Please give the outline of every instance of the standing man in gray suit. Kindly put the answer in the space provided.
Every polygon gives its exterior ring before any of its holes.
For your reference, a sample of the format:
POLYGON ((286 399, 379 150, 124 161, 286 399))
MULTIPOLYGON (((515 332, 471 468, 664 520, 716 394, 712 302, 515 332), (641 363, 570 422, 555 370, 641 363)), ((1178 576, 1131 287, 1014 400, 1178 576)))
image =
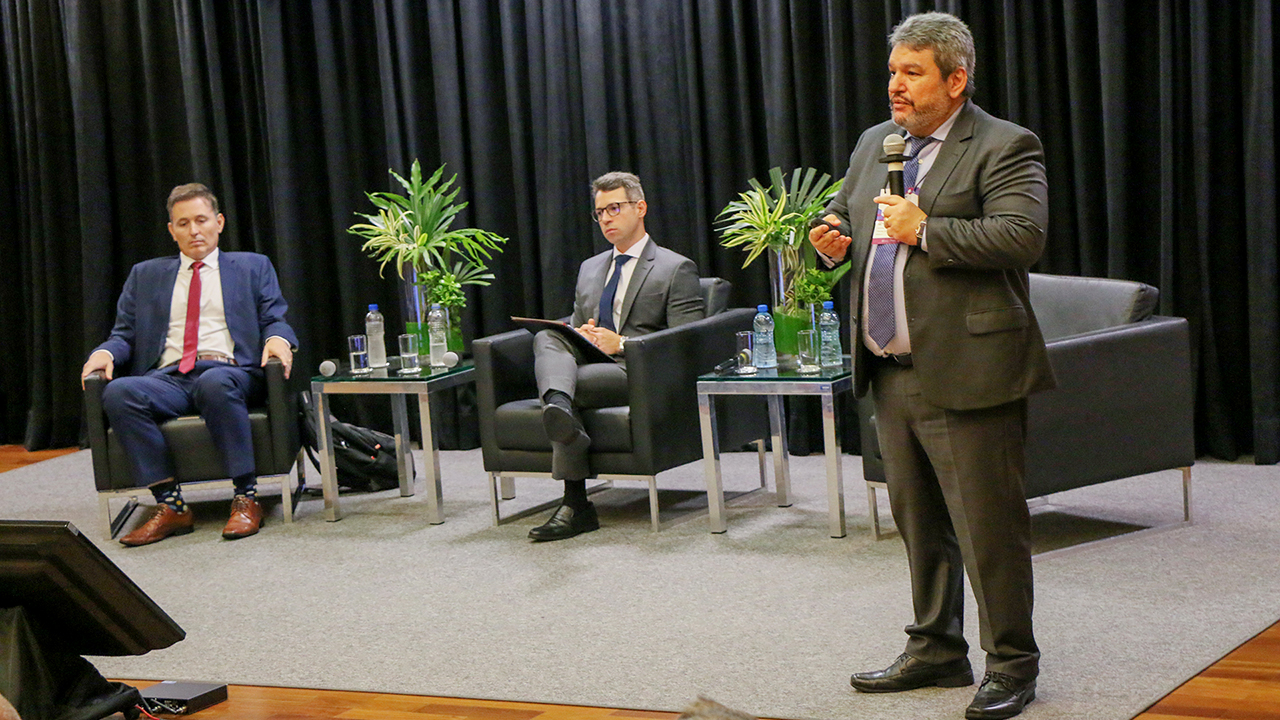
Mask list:
POLYGON ((587 500, 586 479, 591 475, 587 451, 591 444, 574 403, 578 380, 584 369, 607 380, 609 375, 625 384, 626 339, 702 319, 704 310, 696 266, 690 259, 657 245, 644 229, 647 206, 638 176, 627 172, 610 172, 593 181, 594 218, 612 248, 583 262, 577 280, 571 324, 597 347, 616 360, 616 364, 588 363, 568 342, 552 332, 542 331, 534 338, 535 374, 543 407, 543 424, 553 449, 553 477, 565 481, 564 501, 546 523, 531 530, 528 537, 537 541, 560 540, 599 528, 595 506, 587 500))
POLYGON ((960 687, 974 683, 963 632, 963 572, 968 570, 978 607, 981 646, 986 653, 986 672, 966 718, 1011 718, 1034 698, 1040 653, 1032 631, 1033 591, 1029 516, 1023 491, 1026 396, 1054 385, 1043 339, 1028 298, 1028 269, 1042 255, 1047 221, 1047 188, 1041 143, 1031 131, 988 115, 971 102, 975 53, 969 27, 950 14, 928 13, 909 17, 890 34, 889 85, 892 120, 865 130, 852 154, 844 184, 809 239, 832 265, 849 260, 861 285, 851 295, 852 344, 857 395, 872 391, 893 516, 906 545, 915 611, 904 653, 885 670, 853 674, 851 684, 861 692, 895 692, 927 686, 960 687), (905 198, 886 190, 887 168, 880 161, 885 136, 906 133, 905 198))

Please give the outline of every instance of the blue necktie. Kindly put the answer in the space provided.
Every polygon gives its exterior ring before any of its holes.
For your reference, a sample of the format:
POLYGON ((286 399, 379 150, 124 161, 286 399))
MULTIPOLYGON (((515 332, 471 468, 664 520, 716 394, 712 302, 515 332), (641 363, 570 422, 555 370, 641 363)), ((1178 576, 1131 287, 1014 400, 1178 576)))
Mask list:
MULTIPOLYGON (((900 244, 895 242, 875 246, 868 285, 868 334, 880 348, 884 348, 896 334, 895 312, 893 287, 895 259, 900 244)), ((903 168, 904 190, 909 193, 915 188, 919 168, 918 153, 933 139, 908 136, 907 141, 910 155, 903 168)))
POLYGON ((621 275, 625 265, 632 257, 628 255, 617 255, 614 260, 615 268, 603 291, 600 301, 597 320, 597 326, 617 332, 613 320, 613 305, 621 275))

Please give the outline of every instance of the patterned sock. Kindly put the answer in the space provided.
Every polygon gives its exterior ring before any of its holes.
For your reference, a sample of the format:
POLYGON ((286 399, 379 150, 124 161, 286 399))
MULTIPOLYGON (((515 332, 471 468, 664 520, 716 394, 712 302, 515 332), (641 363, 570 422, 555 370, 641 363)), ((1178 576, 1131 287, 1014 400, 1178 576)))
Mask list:
POLYGON ((181 494, 179 484, 171 481, 158 485, 152 487, 153 496, 157 502, 167 505, 175 511, 181 513, 186 511, 187 507, 181 494))
POLYGON ((235 487, 235 495, 244 496, 256 501, 256 475, 251 474, 232 479, 235 487))

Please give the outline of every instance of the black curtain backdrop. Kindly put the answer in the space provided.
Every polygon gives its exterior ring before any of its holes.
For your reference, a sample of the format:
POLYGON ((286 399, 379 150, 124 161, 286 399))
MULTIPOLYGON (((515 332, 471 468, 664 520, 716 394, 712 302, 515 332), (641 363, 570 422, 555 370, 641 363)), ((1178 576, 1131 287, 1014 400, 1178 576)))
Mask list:
POLYGON ((367 2, 1 0, 0 156, 0 335, 6 342, 0 372, 0 442, 23 442, 29 449, 76 444, 81 424, 79 366, 112 325, 115 300, 132 263, 175 251, 165 228, 164 198, 172 185, 195 180, 213 187, 228 218, 223 248, 264 252, 275 261, 301 343, 298 375, 343 352, 343 335, 360 330, 366 303, 379 302, 393 324, 401 323, 398 282, 379 273, 347 230, 367 191, 391 189, 388 167, 404 174, 415 157, 429 170, 445 162, 470 203, 461 220, 511 237, 492 287, 470 292, 464 327, 472 337, 509 329, 508 314, 556 317, 569 312, 577 263, 605 246, 589 216, 591 177, 622 168, 642 176, 651 207, 648 226, 657 241, 693 258, 704 273, 732 280, 738 306, 768 298, 764 265, 741 269, 742 254, 718 247, 712 220, 725 204, 771 167, 811 166, 839 176, 860 130, 886 117, 886 33, 908 13, 941 8, 967 20, 977 40, 976 101, 987 110, 1035 130, 1045 143, 1051 190, 1050 242, 1039 271, 1136 279, 1161 288, 1160 313, 1189 317, 1197 371, 1197 450, 1227 459, 1252 452, 1260 464, 1280 461, 1275 142, 1275 30, 1272 0, 1054 0, 1038 3, 789 0, 382 0, 367 2))

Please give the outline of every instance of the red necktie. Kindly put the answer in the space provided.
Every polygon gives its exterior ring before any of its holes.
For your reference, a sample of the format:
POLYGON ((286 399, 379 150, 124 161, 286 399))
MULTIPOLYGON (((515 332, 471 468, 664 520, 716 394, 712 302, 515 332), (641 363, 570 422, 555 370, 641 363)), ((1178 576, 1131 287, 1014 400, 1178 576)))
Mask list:
POLYGON ((204 264, 198 260, 191 265, 192 273, 189 289, 184 332, 184 342, 183 353, 179 366, 179 371, 185 374, 190 372, 194 367, 197 355, 199 332, 199 310, 201 291, 201 282, 199 270, 204 264))

